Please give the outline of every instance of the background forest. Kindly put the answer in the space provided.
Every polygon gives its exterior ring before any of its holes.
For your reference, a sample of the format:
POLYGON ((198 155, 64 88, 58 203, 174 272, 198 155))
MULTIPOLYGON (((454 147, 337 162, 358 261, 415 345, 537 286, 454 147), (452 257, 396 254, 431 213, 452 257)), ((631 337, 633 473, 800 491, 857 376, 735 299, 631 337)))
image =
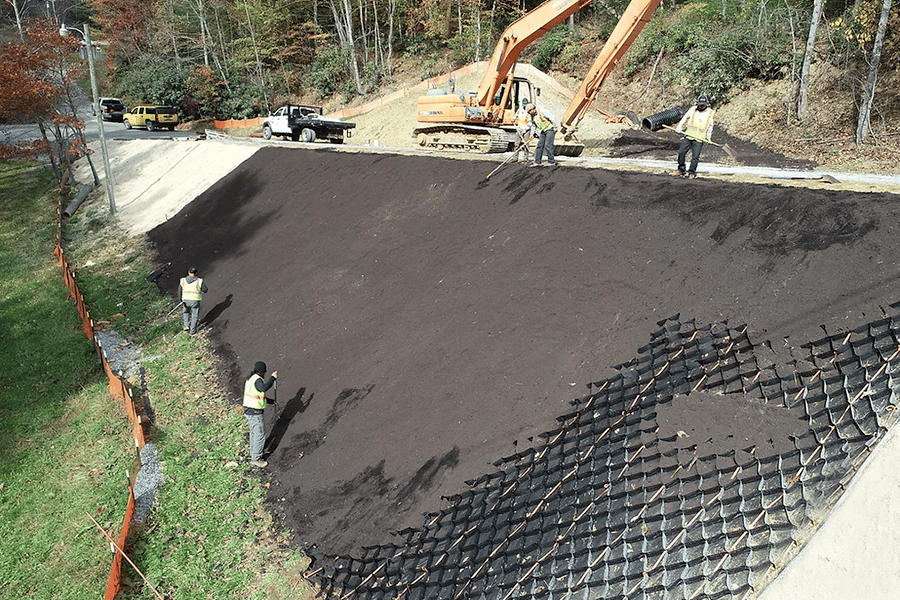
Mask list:
MULTIPOLYGON (((7 24, 21 32, 35 19, 49 19, 56 26, 90 24, 94 40, 108 43, 102 94, 121 97, 129 103, 150 102, 178 106, 186 117, 243 118, 267 113, 288 99, 313 101, 330 106, 351 105, 400 80, 420 80, 471 62, 489 59, 502 29, 541 2, 535 0, 90 0, 3 0, 7 24)), ((900 9, 887 0, 715 0, 702 2, 664 1, 625 59, 625 75, 655 68, 657 76, 681 83, 688 93, 703 90, 722 104, 753 80, 792 79, 793 103, 802 103, 804 69, 813 61, 827 61, 842 72, 848 96, 862 106, 873 61, 882 72, 896 71, 900 31, 900 9)), ((598 0, 530 46, 525 58, 541 69, 578 76, 586 71, 627 4, 627 0, 598 0)))

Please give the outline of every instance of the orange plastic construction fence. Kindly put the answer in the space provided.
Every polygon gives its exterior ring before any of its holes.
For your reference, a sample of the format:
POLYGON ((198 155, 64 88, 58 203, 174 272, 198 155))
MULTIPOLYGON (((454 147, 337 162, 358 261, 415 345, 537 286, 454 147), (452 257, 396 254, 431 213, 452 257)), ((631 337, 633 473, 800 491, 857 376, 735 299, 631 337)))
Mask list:
MULTIPOLYGON (((93 341, 109 381, 109 391, 111 396, 122 403, 126 413, 133 427, 133 435, 136 447, 139 452, 146 443, 146 430, 133 397, 131 385, 126 379, 112 371, 103 349, 94 331, 93 322, 76 281, 74 272, 70 269, 61 246, 57 243, 54 253, 58 260, 62 270, 64 282, 75 304, 82 321, 82 329, 86 336, 93 341)), ((116 550, 111 569, 104 600, 114 600, 121 587, 122 554, 116 550)), ((119 538, 119 548, 123 548, 129 531, 135 508, 135 501, 132 482, 128 484, 129 497, 119 538)))

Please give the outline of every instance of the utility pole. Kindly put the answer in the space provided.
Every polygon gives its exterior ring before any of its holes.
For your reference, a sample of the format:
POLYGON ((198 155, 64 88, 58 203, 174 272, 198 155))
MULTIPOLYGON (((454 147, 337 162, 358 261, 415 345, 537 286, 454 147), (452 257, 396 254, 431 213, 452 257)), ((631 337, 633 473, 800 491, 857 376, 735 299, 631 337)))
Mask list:
MULTIPOLYGON (((93 99, 92 100, 93 107, 97 120, 106 180, 106 189, 109 205, 110 214, 115 215, 117 211, 116 206, 108 152, 100 106, 99 105, 99 94, 95 68, 94 53, 89 31, 89 27, 86 23, 83 28, 72 27, 83 35, 87 48, 89 68, 93 99)), ((67 36, 69 29, 63 24, 60 29, 60 35, 67 36)))

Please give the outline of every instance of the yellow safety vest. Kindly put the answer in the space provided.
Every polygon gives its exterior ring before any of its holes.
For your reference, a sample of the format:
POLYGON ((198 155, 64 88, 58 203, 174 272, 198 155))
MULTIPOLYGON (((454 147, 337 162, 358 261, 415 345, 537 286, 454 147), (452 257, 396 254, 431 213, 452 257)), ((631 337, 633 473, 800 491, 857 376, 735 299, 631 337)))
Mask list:
POLYGON ((515 124, 518 129, 523 131, 529 129, 531 117, 527 111, 521 111, 516 115, 515 124))
POLYGON ((542 132, 546 131, 553 128, 553 122, 546 118, 538 110, 533 118, 535 124, 538 130, 542 132))
POLYGON ((256 387, 256 381, 262 379, 259 374, 255 373, 245 382, 243 401, 243 406, 257 409, 264 410, 266 406, 265 392, 260 392, 256 387))
POLYGON ((687 121, 685 125, 685 136, 702 141, 707 140, 707 132, 714 112, 710 107, 703 111, 696 110, 696 107, 692 107, 687 121))
POLYGON ((188 283, 185 278, 181 278, 182 300, 189 300, 200 301, 202 298, 202 279, 198 278, 193 282, 188 283))

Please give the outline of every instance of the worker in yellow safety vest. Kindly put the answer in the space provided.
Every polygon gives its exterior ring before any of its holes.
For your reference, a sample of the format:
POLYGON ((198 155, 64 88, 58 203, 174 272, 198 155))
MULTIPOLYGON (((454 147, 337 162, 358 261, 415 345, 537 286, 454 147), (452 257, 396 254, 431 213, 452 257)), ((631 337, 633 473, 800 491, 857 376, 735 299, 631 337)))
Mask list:
POLYGON ((542 162, 543 156, 546 153, 548 163, 555 166, 557 162, 554 155, 555 137, 558 126, 558 122, 551 112, 543 108, 539 110, 533 103, 528 106, 528 112, 531 117, 531 131, 533 136, 539 137, 535 149, 534 161, 530 166, 540 166, 542 162))
POLYGON ((179 289, 180 300, 183 306, 183 329, 193 335, 197 332, 202 295, 209 291, 203 280, 197 276, 198 267, 192 266, 188 270, 188 275, 180 280, 179 289))
POLYGON ((696 177, 697 167, 704 143, 710 141, 713 129, 714 111, 709 106, 709 99, 704 93, 698 96, 696 105, 690 108, 683 116, 675 130, 684 136, 680 143, 678 157, 678 172, 680 176, 696 177), (686 170, 686 157, 689 150, 692 154, 690 165, 686 170))
POLYGON ((258 467, 265 467, 268 463, 263 459, 266 437, 266 429, 264 413, 267 404, 276 402, 266 397, 267 391, 275 385, 277 374, 275 370, 268 379, 264 379, 268 366, 262 361, 257 361, 249 378, 245 381, 243 399, 244 416, 247 420, 249 429, 249 437, 250 463, 258 467))
POLYGON ((528 142, 532 137, 530 133, 531 125, 531 116, 528 112, 529 98, 522 98, 519 110, 515 113, 514 123, 517 131, 516 152, 516 161, 528 158, 528 142))

